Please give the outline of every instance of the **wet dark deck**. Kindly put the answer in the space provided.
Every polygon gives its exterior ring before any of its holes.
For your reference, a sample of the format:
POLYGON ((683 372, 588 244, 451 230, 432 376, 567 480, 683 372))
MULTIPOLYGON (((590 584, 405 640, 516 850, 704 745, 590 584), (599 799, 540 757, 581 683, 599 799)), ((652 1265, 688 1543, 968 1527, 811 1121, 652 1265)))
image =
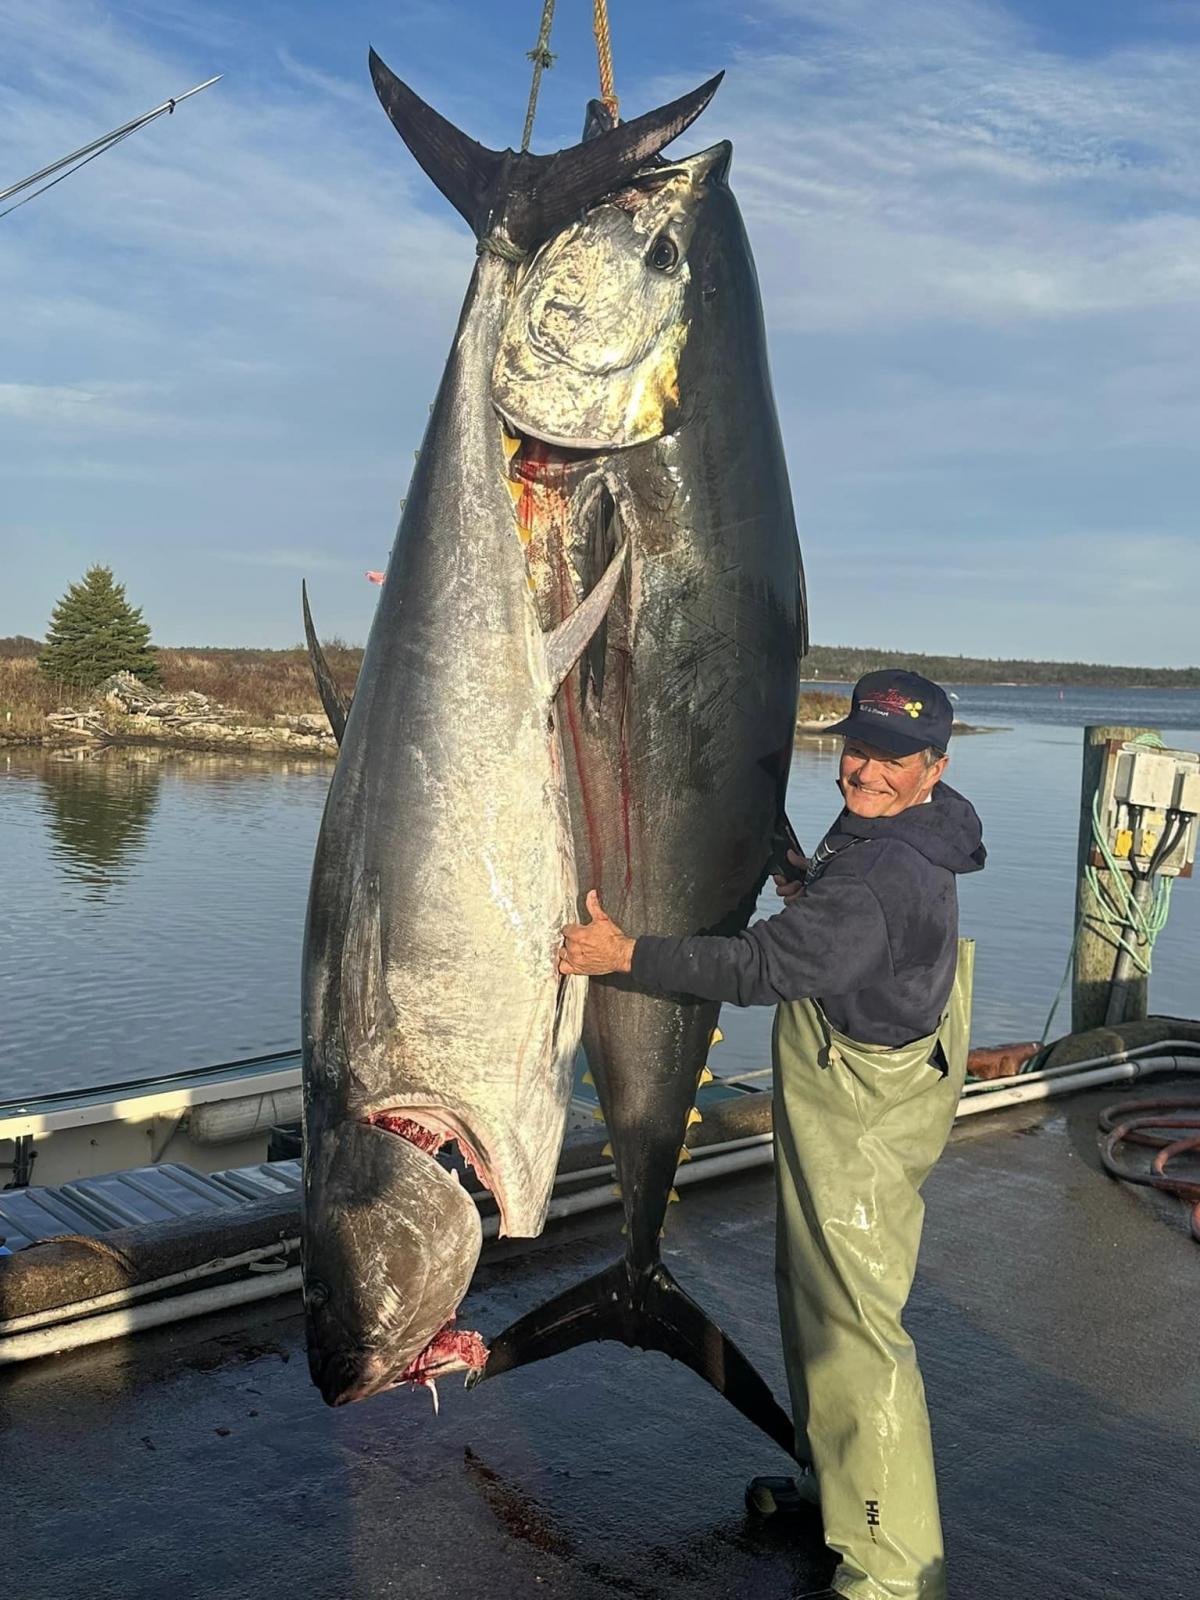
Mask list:
MULTIPOLYGON (((766 1531, 743 1518, 742 1483, 754 1471, 785 1470, 784 1460, 696 1377, 665 1359, 597 1346, 464 1393, 447 1387, 438 1420, 424 1395, 400 1392, 336 1413, 324 1409, 307 1378, 294 1300, 199 1322, 0 1376, 5 1583, 24 1600, 150 1596, 302 1600, 420 1597, 745 1597, 785 1600, 825 1579, 830 1567, 812 1522, 766 1531)), ((1108 1181, 1094 1158, 1095 1116, 1110 1092, 965 1124, 930 1182, 925 1255, 909 1318, 921 1351, 937 1441, 953 1600, 1193 1600, 1200 1591, 1200 1390, 1197 1331, 1200 1250, 1188 1239, 1181 1207, 1108 1181)), ((692 1189, 671 1213, 670 1264, 776 1383, 781 1383, 771 1275, 771 1177, 764 1175, 692 1189)), ((614 1212, 482 1267, 468 1320, 486 1333, 616 1253, 614 1212)))

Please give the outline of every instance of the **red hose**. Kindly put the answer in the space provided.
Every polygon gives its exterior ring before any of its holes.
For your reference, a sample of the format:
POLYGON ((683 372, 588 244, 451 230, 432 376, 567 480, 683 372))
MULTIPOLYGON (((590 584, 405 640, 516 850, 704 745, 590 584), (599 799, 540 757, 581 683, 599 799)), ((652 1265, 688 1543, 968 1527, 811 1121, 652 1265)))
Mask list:
POLYGON ((1099 1115, 1100 1128, 1107 1134, 1099 1149, 1103 1166, 1114 1178, 1167 1192, 1191 1204, 1190 1226, 1193 1237, 1200 1243, 1200 1177, 1185 1178, 1167 1171, 1168 1164, 1188 1153, 1200 1154, 1200 1097, 1193 1096, 1168 1099, 1149 1099, 1126 1101, 1108 1107, 1099 1115), (1117 1149, 1125 1143, 1149 1146, 1157 1151, 1148 1170, 1129 1169, 1117 1159, 1117 1149))

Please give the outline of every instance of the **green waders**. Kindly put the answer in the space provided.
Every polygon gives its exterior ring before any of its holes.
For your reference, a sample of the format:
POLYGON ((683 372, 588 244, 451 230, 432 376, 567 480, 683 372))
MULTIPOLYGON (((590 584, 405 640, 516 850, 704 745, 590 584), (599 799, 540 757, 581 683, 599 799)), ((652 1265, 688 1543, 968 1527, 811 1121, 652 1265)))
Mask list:
POLYGON ((925 1208, 918 1190, 946 1143, 966 1074, 973 944, 960 940, 958 974, 939 1031, 899 1048, 864 1045, 833 1030, 818 1003, 810 1000, 780 1005, 774 1031, 775 1148, 778 1201, 776 1273, 783 1343, 800 1456, 813 1460, 827 1545, 841 1557, 833 1588, 851 1600, 944 1600, 944 1558, 928 1415, 914 1347, 901 1321, 915 1271, 925 1208), (930 1062, 939 1043, 949 1070, 930 1062))

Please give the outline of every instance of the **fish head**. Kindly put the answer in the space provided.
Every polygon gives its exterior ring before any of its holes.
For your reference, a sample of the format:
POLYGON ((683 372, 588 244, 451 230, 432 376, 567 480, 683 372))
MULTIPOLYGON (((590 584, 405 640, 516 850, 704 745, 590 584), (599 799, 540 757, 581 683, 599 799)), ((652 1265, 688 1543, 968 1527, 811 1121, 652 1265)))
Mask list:
POLYGON ((482 1231, 477 1205, 456 1177, 418 1144, 376 1123, 344 1119, 323 1130, 309 1132, 302 1250, 308 1357, 311 1376, 329 1405, 342 1405, 405 1382, 427 1382, 440 1371, 481 1364, 482 1359, 456 1358, 472 1336, 448 1332, 468 1286, 481 1249, 482 1231))
POLYGON ((493 368, 493 399, 508 428, 554 445, 589 450, 622 448, 654 439, 676 428, 686 401, 680 386, 687 348, 716 295, 724 266, 722 247, 733 202, 726 181, 732 146, 724 142, 695 156, 650 167, 557 234, 540 249, 521 278, 493 368))

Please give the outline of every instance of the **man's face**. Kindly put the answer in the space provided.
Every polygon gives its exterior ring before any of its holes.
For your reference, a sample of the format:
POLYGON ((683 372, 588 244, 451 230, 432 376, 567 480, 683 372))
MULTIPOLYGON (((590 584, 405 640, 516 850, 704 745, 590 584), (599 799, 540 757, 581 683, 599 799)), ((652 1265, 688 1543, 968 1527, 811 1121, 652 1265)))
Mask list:
POLYGON ((847 810, 856 815, 869 818, 892 816, 914 805, 923 803, 941 777, 948 763, 948 757, 942 756, 932 765, 927 765, 924 752, 899 757, 852 737, 844 741, 839 772, 839 785, 847 810))

